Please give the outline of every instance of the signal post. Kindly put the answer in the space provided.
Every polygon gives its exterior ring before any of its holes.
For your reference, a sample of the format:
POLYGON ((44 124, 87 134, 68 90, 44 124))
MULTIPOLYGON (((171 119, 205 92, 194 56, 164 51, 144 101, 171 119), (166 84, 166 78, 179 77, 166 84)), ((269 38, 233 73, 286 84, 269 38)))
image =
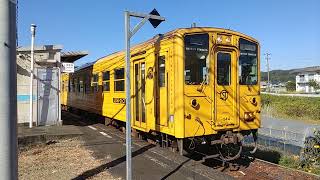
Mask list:
POLYGON ((125 17, 125 51, 126 73, 125 71, 126 77, 125 85, 126 95, 126 178, 127 180, 131 180, 132 178, 132 171, 131 164, 132 164, 131 160, 132 156, 131 147, 132 142, 131 141, 131 105, 130 74, 130 40, 133 36, 145 23, 148 19, 152 25, 155 29, 162 21, 165 21, 165 18, 161 17, 159 13, 158 13, 156 9, 155 9, 149 14, 145 14, 133 12, 125 11, 124 15, 125 17), (130 29, 130 17, 132 17, 141 18, 142 20, 134 27, 132 31, 130 29))

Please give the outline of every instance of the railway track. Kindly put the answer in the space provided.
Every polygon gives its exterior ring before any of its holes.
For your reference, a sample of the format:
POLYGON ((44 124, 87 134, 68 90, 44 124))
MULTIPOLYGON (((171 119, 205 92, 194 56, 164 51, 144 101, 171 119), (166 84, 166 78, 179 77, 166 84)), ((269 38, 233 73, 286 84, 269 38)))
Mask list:
MULTIPOLYGON (((238 179, 261 179, 265 180, 278 179, 308 179, 308 180, 318 179, 320 180, 320 176, 294 169, 288 168, 283 166, 250 156, 244 155, 237 160, 229 162, 224 162, 220 159, 216 157, 205 159, 205 153, 195 151, 194 153, 184 155, 194 160, 207 166, 212 167, 214 171, 220 171, 238 179)), ((78 118, 72 122, 76 125, 81 125, 83 126, 91 124, 103 124, 93 118, 87 117, 85 119, 76 114, 68 112, 63 112, 78 118)), ((159 144, 151 139, 146 140, 151 144, 159 144)), ((123 129, 120 128, 118 131, 124 133, 123 129)), ((172 151, 172 149, 167 149, 168 151, 172 151)), ((111 126, 115 129, 117 127, 111 126)))

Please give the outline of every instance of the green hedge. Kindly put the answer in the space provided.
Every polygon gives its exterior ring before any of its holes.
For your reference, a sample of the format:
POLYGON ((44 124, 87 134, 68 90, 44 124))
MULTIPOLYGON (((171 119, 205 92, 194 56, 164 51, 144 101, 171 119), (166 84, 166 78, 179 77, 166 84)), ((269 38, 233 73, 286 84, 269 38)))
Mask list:
POLYGON ((318 97, 300 97, 280 96, 276 96, 272 95, 262 94, 262 109, 264 110, 268 108, 273 110, 272 114, 283 118, 305 119, 306 120, 315 120, 320 121, 320 98, 318 97))

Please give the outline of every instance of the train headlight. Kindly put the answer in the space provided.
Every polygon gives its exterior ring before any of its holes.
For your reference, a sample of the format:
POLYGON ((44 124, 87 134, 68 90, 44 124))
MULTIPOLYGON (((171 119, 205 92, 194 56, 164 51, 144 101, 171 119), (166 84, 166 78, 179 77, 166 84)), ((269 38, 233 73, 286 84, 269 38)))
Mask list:
POLYGON ((231 37, 229 36, 227 36, 225 40, 226 43, 231 43, 231 37))
POLYGON ((222 43, 222 39, 223 40, 221 35, 218 35, 217 40, 218 43, 222 43))
POLYGON ((252 121, 256 118, 255 117, 253 112, 245 112, 244 115, 244 120, 247 121, 252 121))

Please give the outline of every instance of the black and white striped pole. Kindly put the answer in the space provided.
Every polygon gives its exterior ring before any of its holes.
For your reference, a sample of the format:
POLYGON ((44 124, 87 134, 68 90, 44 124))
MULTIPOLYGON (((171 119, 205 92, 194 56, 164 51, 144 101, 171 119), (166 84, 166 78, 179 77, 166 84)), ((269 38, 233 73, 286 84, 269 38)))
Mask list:
POLYGON ((161 17, 159 13, 158 13, 156 9, 155 9, 149 14, 145 14, 133 12, 125 11, 124 16, 125 14, 125 51, 126 73, 125 71, 126 77, 125 85, 126 97, 126 178, 127 180, 131 180, 132 178, 132 171, 131 164, 132 166, 131 160, 132 156, 131 147, 132 142, 131 141, 131 100, 130 79, 130 40, 137 31, 144 25, 147 20, 149 20, 153 27, 155 28, 163 21, 165 21, 165 18, 161 17), (132 31, 130 29, 130 17, 142 18, 142 20, 134 27, 132 31))

